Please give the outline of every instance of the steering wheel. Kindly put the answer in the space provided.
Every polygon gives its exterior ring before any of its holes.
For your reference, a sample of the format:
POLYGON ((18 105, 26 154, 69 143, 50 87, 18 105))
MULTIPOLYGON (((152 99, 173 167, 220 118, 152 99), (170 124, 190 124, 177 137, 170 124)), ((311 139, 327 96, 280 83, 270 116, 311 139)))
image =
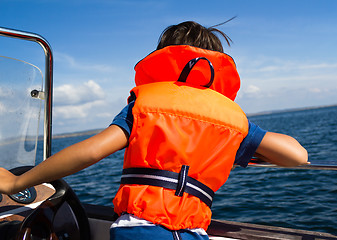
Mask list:
MULTIPOLYGON (((49 183, 55 188, 55 193, 50 197, 44 201, 29 215, 22 221, 17 234, 15 240, 32 240, 37 239, 60 240, 56 233, 53 225, 56 214, 63 204, 67 203, 71 209, 77 223, 79 234, 79 240, 90 240, 90 229, 87 215, 78 198, 69 185, 64 180, 60 179, 49 183)), ((34 167, 29 166, 13 168, 11 172, 16 175, 20 175, 34 167)))

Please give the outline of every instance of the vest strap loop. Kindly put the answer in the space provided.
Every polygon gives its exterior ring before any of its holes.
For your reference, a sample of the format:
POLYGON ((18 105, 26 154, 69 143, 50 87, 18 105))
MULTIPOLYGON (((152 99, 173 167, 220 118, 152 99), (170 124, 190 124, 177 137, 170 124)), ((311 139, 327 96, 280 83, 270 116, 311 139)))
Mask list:
POLYGON ((205 85, 202 86, 208 88, 213 84, 214 78, 214 68, 211 62, 205 57, 199 57, 197 58, 191 59, 185 66, 182 71, 179 77, 178 82, 186 82, 188 76, 190 72, 196 63, 200 60, 204 60, 208 62, 210 68, 211 74, 210 81, 205 85))
POLYGON ((184 191, 185 192, 199 198, 202 201, 209 207, 211 207, 214 195, 214 191, 204 184, 195 179, 191 177, 187 176, 189 168, 189 166, 183 165, 181 169, 180 173, 165 170, 146 168, 131 168, 123 169, 121 180, 121 184, 134 184, 147 185, 161 187, 169 189, 176 190, 175 195, 179 196, 183 196, 184 191))

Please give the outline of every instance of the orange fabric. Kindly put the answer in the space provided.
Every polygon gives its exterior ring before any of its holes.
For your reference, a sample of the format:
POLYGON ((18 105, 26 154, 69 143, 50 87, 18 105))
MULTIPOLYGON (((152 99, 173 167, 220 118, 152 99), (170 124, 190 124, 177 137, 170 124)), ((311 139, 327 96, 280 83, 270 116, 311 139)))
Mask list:
MULTIPOLYGON (((138 63, 135 67, 136 72, 135 79, 136 86, 149 83, 169 81, 169 82, 173 82, 177 81, 180 74, 185 65, 192 59, 198 57, 206 57, 213 65, 215 73, 214 82, 210 88, 233 100, 234 100, 240 87, 240 79, 233 59, 229 55, 215 51, 207 50, 186 45, 173 45, 153 52, 138 63)), ((210 78, 210 70, 207 62, 203 61, 199 61, 192 70, 187 81, 196 85, 203 85, 207 84, 210 78)))
MULTIPOLYGON (((132 90, 137 98, 133 108, 134 124, 129 140, 129 146, 126 150, 124 162, 124 168, 145 167, 179 172, 182 165, 190 165, 189 175, 203 183, 215 191, 219 189, 227 179, 234 161, 236 152, 241 142, 248 132, 248 122, 245 115, 237 104, 215 91, 190 84, 167 82, 159 82, 137 86, 132 90)), ((174 195, 175 191, 158 187, 143 185, 121 185, 114 200, 115 211, 119 214, 127 212, 173 230, 188 228, 202 228, 207 229, 211 219, 211 210, 199 199, 186 193, 181 198, 174 195)), ((189 82, 195 80, 191 77, 189 82)))

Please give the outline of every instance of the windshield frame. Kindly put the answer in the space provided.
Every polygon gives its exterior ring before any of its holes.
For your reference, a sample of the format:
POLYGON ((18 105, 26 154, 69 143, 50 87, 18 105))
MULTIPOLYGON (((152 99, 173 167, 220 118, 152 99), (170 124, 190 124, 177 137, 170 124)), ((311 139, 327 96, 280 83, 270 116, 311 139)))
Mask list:
POLYGON ((44 120, 43 143, 43 158, 44 160, 51 156, 52 126, 52 105, 53 99, 52 95, 53 89, 53 56, 51 47, 47 40, 38 34, 16 30, 2 27, 0 27, 0 36, 20 39, 24 40, 31 41, 38 43, 42 48, 44 52, 45 57, 44 88, 44 120))

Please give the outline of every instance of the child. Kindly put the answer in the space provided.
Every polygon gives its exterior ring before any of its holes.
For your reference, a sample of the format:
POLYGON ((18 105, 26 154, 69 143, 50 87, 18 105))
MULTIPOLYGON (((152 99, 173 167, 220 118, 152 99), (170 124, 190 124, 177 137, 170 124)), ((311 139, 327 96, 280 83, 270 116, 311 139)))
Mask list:
POLYGON ((249 121, 238 105, 233 102, 241 83, 233 59, 224 53, 220 40, 213 32, 218 32, 224 37, 229 45, 230 38, 215 28, 206 28, 194 22, 184 22, 167 28, 162 34, 156 50, 138 63, 135 68, 136 72, 136 86, 131 92, 127 105, 108 128, 93 137, 71 146, 55 154, 28 172, 18 177, 13 175, 4 169, 0 169, 0 193, 14 193, 31 186, 50 181, 72 174, 93 164, 116 151, 126 147, 121 185, 114 199, 115 212, 121 217, 110 227, 111 239, 121 239, 125 236, 136 239, 160 238, 165 239, 208 239, 206 231, 211 219, 211 204, 214 192, 225 182, 234 163, 245 167, 254 154, 266 161, 283 166, 295 166, 307 163, 307 151, 291 136, 264 131, 249 121))

